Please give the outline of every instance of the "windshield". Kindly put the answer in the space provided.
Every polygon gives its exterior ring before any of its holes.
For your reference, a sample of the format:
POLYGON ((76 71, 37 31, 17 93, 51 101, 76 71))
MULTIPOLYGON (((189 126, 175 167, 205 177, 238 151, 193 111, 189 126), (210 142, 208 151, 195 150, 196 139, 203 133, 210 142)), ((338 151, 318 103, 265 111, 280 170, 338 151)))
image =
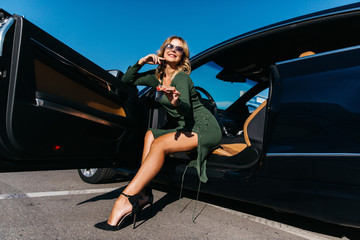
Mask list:
MULTIPOLYGON (((196 69, 192 72, 190 76, 193 81, 195 86, 199 86, 207 90, 214 99, 219 109, 226 109, 246 92, 258 83, 248 79, 244 82, 235 82, 233 83, 220 80, 215 77, 223 68, 215 63, 213 62, 209 62, 196 69)), ((267 98, 268 94, 268 88, 252 98, 247 104, 250 112, 262 103, 267 98)), ((205 98, 205 96, 201 96, 205 98)))

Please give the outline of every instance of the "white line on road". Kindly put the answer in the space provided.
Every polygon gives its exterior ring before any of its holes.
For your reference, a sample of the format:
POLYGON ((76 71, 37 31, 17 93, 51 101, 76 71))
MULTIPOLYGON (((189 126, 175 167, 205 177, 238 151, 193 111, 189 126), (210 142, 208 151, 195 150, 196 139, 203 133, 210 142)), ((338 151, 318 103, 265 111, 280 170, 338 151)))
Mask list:
MULTIPOLYGON (((228 209, 221 207, 215 205, 209 204, 211 206, 219 209, 226 212, 231 213, 254 222, 256 222, 270 227, 275 228, 288 233, 302 237, 305 239, 312 240, 328 240, 331 239, 323 236, 317 235, 311 232, 298 228, 281 223, 263 218, 248 214, 228 209)), ((340 238, 330 238, 333 239, 342 239, 340 238)))
POLYGON ((27 197, 31 198, 38 197, 48 197, 55 196, 74 195, 86 194, 101 193, 114 191, 120 189, 118 188, 105 188, 103 189, 96 189, 80 190, 64 191, 44 192, 27 193, 11 194, 4 194, 0 195, 0 200, 8 199, 23 198, 27 197))

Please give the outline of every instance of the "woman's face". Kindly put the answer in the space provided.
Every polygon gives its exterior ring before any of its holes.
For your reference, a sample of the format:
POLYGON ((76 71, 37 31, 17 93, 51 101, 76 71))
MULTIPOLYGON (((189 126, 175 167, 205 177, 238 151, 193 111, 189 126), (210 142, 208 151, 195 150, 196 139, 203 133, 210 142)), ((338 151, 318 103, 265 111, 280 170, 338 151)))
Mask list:
POLYGON ((181 61, 183 53, 184 52, 179 50, 183 49, 183 43, 178 39, 173 39, 170 43, 170 45, 168 44, 165 46, 164 57, 167 63, 173 63, 177 64, 181 61), (167 46, 169 47, 166 47, 167 46))

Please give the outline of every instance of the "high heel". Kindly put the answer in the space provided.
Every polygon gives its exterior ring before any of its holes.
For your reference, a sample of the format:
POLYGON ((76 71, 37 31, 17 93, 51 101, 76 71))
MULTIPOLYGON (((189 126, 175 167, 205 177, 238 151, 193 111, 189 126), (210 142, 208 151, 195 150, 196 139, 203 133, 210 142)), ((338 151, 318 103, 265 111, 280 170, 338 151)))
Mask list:
POLYGON ((154 200, 153 194, 152 192, 152 188, 147 186, 146 188, 145 186, 145 193, 147 197, 148 195, 148 199, 145 204, 145 205, 150 204, 152 205, 154 200))
POLYGON ((146 205, 150 204, 149 210, 150 209, 149 213, 149 217, 151 216, 152 208, 153 203, 154 199, 152 191, 152 188, 148 186, 146 186, 144 190, 145 190, 145 194, 148 198, 148 199, 145 203, 141 205, 141 209, 143 209, 146 205))
POLYGON ((133 216, 133 230, 135 227, 137 215, 142 209, 143 207, 142 208, 139 204, 139 200, 143 199, 141 195, 135 194, 137 195, 128 195, 124 193, 122 193, 120 194, 128 198, 129 201, 132 206, 132 211, 128 213, 121 217, 116 225, 111 225, 106 222, 108 221, 101 222, 94 225, 97 228, 108 231, 115 231, 120 230, 123 224, 128 217, 133 216))

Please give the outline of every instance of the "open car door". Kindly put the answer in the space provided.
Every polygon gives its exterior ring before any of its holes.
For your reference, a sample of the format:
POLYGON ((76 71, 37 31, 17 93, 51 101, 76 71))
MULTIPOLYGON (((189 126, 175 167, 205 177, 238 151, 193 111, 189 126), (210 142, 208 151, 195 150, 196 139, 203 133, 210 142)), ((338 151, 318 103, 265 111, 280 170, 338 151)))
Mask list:
POLYGON ((85 167, 114 162, 122 155, 133 154, 139 146, 136 127, 141 117, 136 113, 137 95, 137 89, 123 84, 117 78, 93 63, 20 16, 11 15, 0 9, 2 16, 0 24, 0 171, 7 171, 31 166, 31 169, 42 169, 70 167, 85 167))

